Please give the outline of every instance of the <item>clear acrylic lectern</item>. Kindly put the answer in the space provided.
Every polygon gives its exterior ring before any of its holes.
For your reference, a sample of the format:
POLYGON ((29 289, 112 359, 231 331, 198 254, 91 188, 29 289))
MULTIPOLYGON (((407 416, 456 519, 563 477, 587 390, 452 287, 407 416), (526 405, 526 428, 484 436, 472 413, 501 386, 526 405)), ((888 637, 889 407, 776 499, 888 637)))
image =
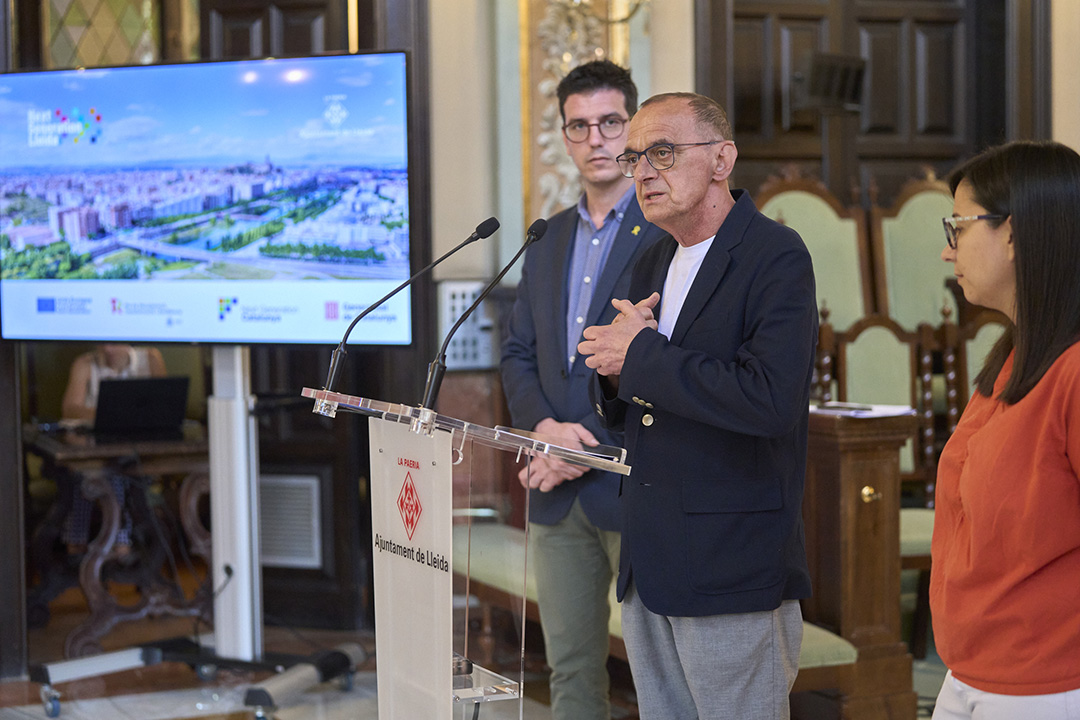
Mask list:
MULTIPOLYGON (((338 410, 369 415, 372 526, 379 720, 451 720, 456 706, 489 701, 516 699, 521 708, 521 676, 515 682, 469 660, 469 622, 464 622, 460 647, 455 648, 453 574, 463 574, 467 584, 476 549, 472 540, 473 508, 454 508, 453 467, 472 453, 476 445, 516 454, 522 460, 545 455, 587 467, 628 475, 624 449, 603 446, 570 448, 523 430, 477 425, 422 408, 362 398, 324 390, 305 388, 302 395, 315 401, 315 412, 332 417, 338 410)), ((526 599, 527 568, 519 552, 517 566, 511 568, 517 589, 512 594, 526 599)), ((524 637, 521 633, 521 652, 523 657, 524 637)))

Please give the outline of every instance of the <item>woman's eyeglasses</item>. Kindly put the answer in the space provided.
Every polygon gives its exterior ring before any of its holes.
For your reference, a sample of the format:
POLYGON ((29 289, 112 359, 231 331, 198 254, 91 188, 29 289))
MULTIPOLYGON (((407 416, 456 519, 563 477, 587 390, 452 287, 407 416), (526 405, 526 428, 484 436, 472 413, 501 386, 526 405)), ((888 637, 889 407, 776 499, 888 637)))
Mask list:
POLYGON ((961 217, 946 217, 942 219, 945 232, 946 240, 948 247, 954 250, 957 248, 957 238, 960 230, 959 223, 964 222, 982 220, 1004 220, 1007 216, 996 214, 983 214, 961 217))

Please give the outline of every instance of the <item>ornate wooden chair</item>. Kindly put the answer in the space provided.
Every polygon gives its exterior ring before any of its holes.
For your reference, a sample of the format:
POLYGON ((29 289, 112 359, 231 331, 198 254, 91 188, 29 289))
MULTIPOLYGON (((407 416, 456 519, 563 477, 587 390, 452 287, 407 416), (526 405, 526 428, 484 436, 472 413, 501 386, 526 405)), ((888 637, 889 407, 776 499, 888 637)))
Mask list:
MULTIPOLYGON (((946 283, 953 277, 953 267, 939 258, 944 244, 940 219, 952 214, 952 197, 947 184, 936 177, 932 168, 926 167, 924 177, 912 179, 905 183, 895 204, 890 209, 877 206, 877 187, 871 183, 870 232, 878 311, 890 317, 907 330, 913 330, 924 324, 942 326, 957 314, 956 300, 946 283)), ((942 447, 956 422, 947 420, 950 410, 948 389, 943 372, 941 355, 937 354, 930 387, 933 412, 939 432, 935 443, 926 447, 942 447)), ((927 495, 928 504, 932 504, 932 496, 927 495)))
POLYGON ((1007 320, 1001 313, 983 309, 957 330, 957 363, 956 388, 959 408, 965 407, 973 389, 974 380, 981 369, 986 356, 1005 331, 1007 320))
POLYGON ((824 312, 819 335, 818 366, 818 393, 823 399, 870 404, 902 405, 914 408, 918 418, 918 433, 901 452, 901 471, 906 480, 918 479, 932 485, 935 459, 933 441, 933 416, 930 392, 933 352, 938 349, 938 340, 932 327, 924 323, 910 333, 886 315, 874 314, 862 318, 843 331, 835 331, 831 325, 832 310, 824 312))
POLYGON ((947 307, 956 316, 955 301, 945 282, 953 276, 952 266, 939 259, 944 243, 941 218, 952 214, 952 198, 947 184, 940 180, 928 169, 925 178, 909 180, 902 188, 897 202, 890 209, 876 206, 877 187, 871 184, 870 232, 878 312, 889 316, 905 329, 913 330, 923 323, 936 325, 941 322, 943 308, 947 307))
POLYGON ((818 180, 801 176, 796 166, 788 166, 782 175, 769 178, 759 189, 753 199, 763 214, 797 230, 809 249, 814 265, 818 306, 831 310, 831 320, 836 328, 846 329, 860 318, 875 311, 866 216, 862 208, 856 206, 846 207, 818 180))

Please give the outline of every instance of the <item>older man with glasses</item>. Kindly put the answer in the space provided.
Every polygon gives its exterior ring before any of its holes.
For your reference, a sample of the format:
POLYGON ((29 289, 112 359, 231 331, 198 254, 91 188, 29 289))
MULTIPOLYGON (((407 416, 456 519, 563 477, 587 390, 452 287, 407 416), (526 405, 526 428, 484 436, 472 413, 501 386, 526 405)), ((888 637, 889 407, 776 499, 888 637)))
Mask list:
MULTIPOLYGON (((551 217, 545 241, 527 250, 522 277, 503 344, 501 371, 513 425, 548 435, 560 443, 621 445, 621 436, 602 428, 588 401, 588 384, 592 374, 575 352, 585 326, 612 321, 616 313, 610 301, 629 292, 629 270, 644 248, 664 234, 644 220, 634 196, 633 183, 622 174, 614 157, 625 149, 627 124, 637 107, 637 91, 628 71, 608 61, 596 61, 577 66, 560 82, 557 92, 563 119, 564 146, 579 172, 583 193, 578 204, 551 217)), ((617 569, 619 548, 618 477, 610 473, 591 471, 554 459, 538 458, 520 472, 519 480, 530 489, 530 562, 534 572, 550 677, 552 716, 557 720, 607 720, 610 716, 607 669, 610 583, 617 569)))
POLYGON ((773 720, 789 717, 788 696, 797 672, 802 633, 799 599, 810 595, 801 513, 806 461, 809 395, 817 331, 814 279, 809 252, 796 232, 759 214, 747 192, 728 188, 737 152, 724 110, 709 98, 684 92, 651 97, 632 119, 625 151, 618 158, 623 173, 635 180, 636 194, 646 218, 671 234, 648 249, 633 269, 629 294, 614 303, 621 313, 611 325, 587 328, 578 349, 597 372, 591 390, 607 426, 623 430, 632 472, 622 483, 622 542, 618 587, 624 635, 642 718, 773 720))

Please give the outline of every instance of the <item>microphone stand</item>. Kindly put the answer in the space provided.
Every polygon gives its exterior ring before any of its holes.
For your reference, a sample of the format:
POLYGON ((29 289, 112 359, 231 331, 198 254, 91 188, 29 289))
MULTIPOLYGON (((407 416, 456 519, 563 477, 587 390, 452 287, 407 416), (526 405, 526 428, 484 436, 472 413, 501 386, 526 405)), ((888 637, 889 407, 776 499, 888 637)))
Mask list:
POLYGON ((447 334, 437 356, 430 365, 424 395, 420 407, 426 410, 433 410, 446 369, 446 351, 453 336, 456 331, 498 284, 529 246, 541 238, 547 231, 547 221, 539 218, 529 228, 525 242, 511 260, 481 292, 470 306, 459 318, 447 334))
MULTIPOLYGON (((414 274, 380 299, 366 308, 352 320, 338 346, 333 351, 324 390, 332 391, 338 375, 347 355, 346 345, 349 335, 358 322, 393 296, 444 260, 472 242, 492 235, 499 227, 499 222, 495 217, 491 217, 478 225, 472 234, 458 245, 414 274)), ((335 414, 332 408, 324 402, 317 402, 314 412, 331 417, 335 414)))

